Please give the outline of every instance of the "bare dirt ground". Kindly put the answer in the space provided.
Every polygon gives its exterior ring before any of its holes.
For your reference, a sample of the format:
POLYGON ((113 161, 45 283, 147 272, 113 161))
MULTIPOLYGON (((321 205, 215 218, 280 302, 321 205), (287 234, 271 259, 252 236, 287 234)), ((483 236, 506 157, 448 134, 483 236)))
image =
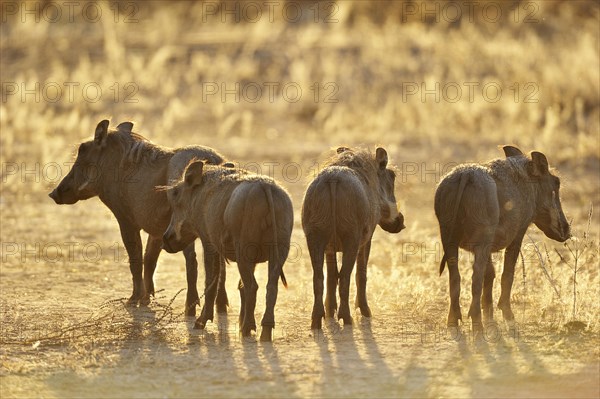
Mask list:
MULTIPOLYGON (((16 207, 28 209, 26 220, 3 218, 3 234, 21 237, 23 246, 16 255, 7 254, 0 274, 2 339, 0 373, 1 397, 195 397, 199 396, 310 397, 597 397, 599 392, 599 354, 597 322, 585 321, 583 329, 565 327, 570 319, 560 301, 568 301, 568 288, 564 287, 563 299, 555 298, 534 256, 527 259, 525 279, 518 266, 513 299, 517 321, 516 331, 508 329, 497 312, 497 325, 488 328, 483 339, 473 340, 467 320, 460 333, 446 331, 447 297, 447 276, 437 277, 439 251, 413 251, 411 245, 437 241, 437 232, 429 198, 425 204, 402 199, 403 208, 416 207, 424 213, 419 222, 407 223, 409 232, 391 236, 379 230, 374 237, 372 261, 369 270, 368 296, 374 314, 371 321, 354 312, 355 326, 345 327, 330 320, 321 332, 310 331, 310 314, 312 307, 312 272, 297 215, 291 255, 285 266, 290 288, 280 288, 273 343, 265 344, 238 336, 239 298, 236 289, 237 269, 229 264, 227 286, 231 304, 228 315, 221 315, 203 331, 193 330, 194 319, 183 317, 185 277, 183 256, 162 253, 154 280, 159 292, 149 308, 125 308, 123 299, 130 294, 130 273, 115 219, 96 198, 73 206, 55 206, 42 192, 20 202, 7 201, 2 204, 4 215, 16 207), (411 239, 416 230, 423 241, 411 239)), ((580 273, 581 300, 593 307, 598 290, 594 264, 580 273)), ((257 267, 257 279, 260 285, 256 317, 259 322, 264 307, 265 265, 257 267)), ((470 275, 468 266, 463 264, 463 311, 469 307, 470 275)), ((290 190, 299 216, 303 183, 285 184, 290 190)), ((532 236, 545 241, 532 229, 532 236)), ((198 283, 205 281, 201 270, 198 283)), ((433 182, 425 190, 434 190, 433 182)), ((495 298, 500 294, 496 283, 495 298)))
MULTIPOLYGON (((272 344, 257 343, 254 339, 241 339, 237 333, 237 297, 227 316, 220 316, 204 331, 193 330, 193 320, 182 317, 183 299, 178 296, 170 308, 164 308, 177 291, 171 287, 184 287, 182 263, 170 259, 161 264, 156 283, 165 289, 148 309, 126 309, 119 301, 99 310, 102 299, 112 299, 111 291, 127 292, 128 270, 124 265, 91 265, 66 275, 47 264, 27 266, 27 271, 3 272, 3 324, 18 322, 20 336, 34 343, 2 344, 2 397, 191 397, 204 396, 227 397, 348 397, 597 397, 599 392, 597 335, 588 333, 559 331, 539 325, 521 324, 516 337, 503 327, 487 329, 486 340, 473 342, 466 327, 457 342, 443 327, 445 307, 442 303, 424 314, 412 315, 379 306, 388 300, 379 296, 391 289, 386 282, 390 269, 375 265, 369 271, 373 277, 369 292, 377 310, 370 321, 355 315, 355 325, 349 329, 329 321, 321 334, 309 330, 310 301, 309 268, 305 261, 287 267, 291 288, 280 295, 276 315, 278 323, 272 344), (48 339, 72 323, 84 323, 90 315, 93 321, 53 339, 48 339), (6 311, 18 319, 7 320, 6 311)), ((19 337, 3 331, 3 340, 19 337)), ((229 294, 235 296, 234 283, 229 283, 229 294)))
MULTIPOLYGON (((257 22, 240 13, 241 2, 227 2, 241 17, 205 8, 222 2, 152 2, 94 2, 104 11, 98 22, 81 13, 82 1, 72 22, 64 3, 62 18, 20 12, 23 3, 3 2, 0 29, 1 73, 0 134, 1 179, 0 202, 0 397, 141 397, 600 397, 600 106, 599 3, 591 1, 479 2, 472 19, 464 7, 462 20, 453 23, 440 2, 427 2, 428 9, 440 8, 438 19, 402 2, 320 2, 320 16, 293 21, 281 17, 282 1, 273 20, 264 15, 257 22), (112 126, 129 119, 135 122, 135 130, 157 143, 174 147, 195 143, 212 146, 241 166, 271 174, 291 193, 295 212, 292 250, 285 269, 290 289, 279 288, 273 343, 265 344, 237 335, 239 302, 236 265, 228 265, 229 312, 201 331, 193 330, 193 319, 183 317, 186 282, 182 254, 161 254, 154 282, 159 291, 148 308, 126 308, 123 300, 131 294, 131 275, 116 220, 97 198, 69 206, 56 206, 47 195, 68 171, 77 143, 91 139, 97 122, 110 117, 112 126), (445 329, 449 301, 447 273, 437 276, 441 250, 432 199, 438 179, 456 163, 488 160, 502 155, 497 146, 510 143, 545 153, 562 178, 561 200, 575 237, 563 245, 550 240, 533 226, 528 233, 517 266, 512 298, 517 327, 508 329, 499 311, 481 339, 474 341, 466 314, 470 302, 471 256, 461 255, 463 325, 459 334, 445 329), (312 271, 300 223, 300 209, 304 191, 322 162, 338 145, 384 146, 398 170, 396 194, 408 227, 396 236, 376 230, 369 264, 367 296, 374 316, 369 321, 355 312, 352 328, 328 321, 322 332, 311 331, 312 271), (302 87, 303 95, 294 102, 282 87, 302 87), (481 11, 501 7, 503 16, 495 21, 481 11), (492 98, 482 87, 501 88, 501 99, 492 98), (85 86, 101 88, 102 97, 82 90, 85 86), (272 102, 267 84, 277 83, 272 102), (221 88, 240 92, 222 96, 221 88), (263 96, 254 102, 256 86, 263 96), (463 94, 453 98, 457 85, 463 94), (468 87, 476 87, 472 99, 468 87)), ((264 307, 265 265, 256 269, 259 290, 256 318, 259 323, 264 307)), ((497 277, 493 297, 498 300, 502 254, 494 257, 497 277)), ((305 12, 316 11, 312 2, 302 2, 305 12)))

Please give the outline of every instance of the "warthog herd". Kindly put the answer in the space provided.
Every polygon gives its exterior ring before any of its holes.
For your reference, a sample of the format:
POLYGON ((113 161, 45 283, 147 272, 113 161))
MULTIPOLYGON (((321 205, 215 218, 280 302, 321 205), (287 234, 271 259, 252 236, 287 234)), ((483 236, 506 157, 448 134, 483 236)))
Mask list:
MULTIPOLYGON (((93 140, 80 144, 73 168, 49 195, 58 204, 70 204, 97 196, 115 214, 128 255, 134 290, 127 303, 146 305, 154 293, 153 276, 160 251, 183 252, 186 262, 187 285, 186 314, 193 316, 199 300, 197 288, 197 264, 194 241, 200 237, 204 255, 206 301, 194 327, 202 329, 213 318, 215 305, 218 312, 227 312, 228 302, 225 286, 225 262, 236 261, 240 275, 240 329, 243 336, 249 336, 256 327, 254 316, 258 286, 254 274, 256 263, 269 262, 265 313, 262 320, 261 341, 270 341, 275 322, 274 315, 279 279, 287 286, 283 268, 289 252, 293 223, 292 202, 287 192, 270 177, 255 174, 224 162, 224 157, 211 148, 194 146, 172 149, 156 145, 133 131, 133 123, 125 121, 109 132, 109 120, 103 120, 97 126, 93 140), (148 240, 142 257, 141 229, 148 233, 148 240)), ((528 157, 514 146, 503 146, 506 157, 483 164, 458 165, 440 181, 435 194, 435 213, 439 222, 444 253, 439 269, 440 275, 448 264, 450 292, 449 327, 456 327, 461 318, 458 250, 462 248, 473 253, 472 301, 468 314, 475 332, 483 328, 481 306, 485 321, 493 318, 492 288, 495 274, 490 254, 506 248, 498 306, 507 322, 514 320, 510 300, 515 265, 526 230, 532 222, 550 238, 562 242, 570 238, 570 227, 562 210, 559 193, 560 179, 550 171, 545 154, 533 151, 528 157)), ((357 263, 355 305, 366 318, 371 316, 366 294, 367 268, 372 236, 377 225, 389 233, 399 233, 404 227, 404 217, 398 210, 395 195, 395 171, 389 165, 386 149, 377 148, 374 154, 365 150, 341 147, 307 188, 302 208, 302 222, 313 270, 314 301, 311 328, 320 330, 323 317, 343 319, 344 324, 353 324, 349 303, 350 278, 357 263), (324 262, 327 266, 327 290, 324 304, 324 262), (337 265, 336 252, 342 252, 341 269, 337 265), (339 284, 339 309, 335 298, 339 284)))

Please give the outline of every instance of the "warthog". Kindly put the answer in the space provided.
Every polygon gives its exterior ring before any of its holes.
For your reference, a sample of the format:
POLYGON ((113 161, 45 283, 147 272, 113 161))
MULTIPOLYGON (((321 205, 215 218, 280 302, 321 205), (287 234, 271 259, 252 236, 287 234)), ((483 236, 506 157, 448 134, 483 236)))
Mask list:
POLYGON ((241 276, 240 291, 241 302, 240 317, 240 328, 243 336, 249 336, 256 327, 254 315, 258 285, 254 277, 255 264, 268 261, 268 277, 265 312, 262 321, 261 341, 270 341, 272 330, 275 324, 274 309, 277 297, 279 275, 286 286, 282 268, 288 255, 293 224, 293 208, 288 194, 273 179, 230 167, 207 165, 200 161, 194 161, 188 166, 181 181, 167 190, 173 212, 169 226, 163 237, 165 251, 176 252, 184 248, 197 237, 201 239, 205 252, 204 258, 207 275, 212 275, 215 279, 206 290, 206 302, 194 327, 203 329, 208 320, 213 320, 213 307, 216 284, 220 269, 218 262, 221 256, 236 262, 241 276))
POLYGON ((320 329, 323 316, 333 317, 336 309, 336 289, 339 278, 339 288, 340 304, 338 312, 338 320, 343 318, 344 324, 353 324, 349 306, 349 284, 354 263, 357 262, 356 284, 357 290, 355 306, 359 307, 363 316, 370 317, 371 312, 366 299, 367 266, 373 233, 378 223, 386 232, 399 233, 404 227, 404 216, 398 211, 394 192, 395 172, 387 167, 388 159, 386 151, 382 148, 377 148, 375 155, 363 150, 354 150, 344 147, 339 147, 337 153, 309 186, 305 195, 302 211, 302 224, 306 237, 313 269, 314 304, 311 329, 320 329), (327 292, 324 310, 323 299, 324 278, 323 272, 324 256, 327 263, 327 292), (336 252, 343 252, 341 268, 338 275, 336 252))
MULTIPOLYGON (((153 275, 162 245, 162 236, 169 223, 171 212, 166 193, 155 190, 156 185, 164 185, 179 179, 185 166, 193 158, 204 159, 211 163, 217 164, 223 161, 222 156, 210 148, 195 146, 171 149, 153 144, 137 133, 132 132, 133 122, 124 122, 118 125, 116 130, 108 131, 109 121, 104 119, 96 127, 94 139, 80 144, 76 160, 70 172, 49 195, 57 204, 71 204, 97 196, 110 209, 117 219, 123 241, 127 251, 133 280, 133 293, 128 302, 132 304, 148 304, 150 295, 154 293, 153 275), (142 229, 149 234, 143 259, 140 233, 142 229)), ((195 316, 195 305, 198 301, 197 282, 197 265, 194 243, 190 242, 184 251, 188 286, 186 304, 186 314, 195 316)), ((223 280, 219 290, 218 311, 225 311, 228 303, 223 280)))
POLYGON ((544 154, 533 151, 528 158, 515 146, 503 146, 506 159, 496 159, 484 164, 471 164, 459 165, 446 175, 439 184, 435 196, 435 212, 439 222, 444 253, 440 266, 441 275, 447 262, 449 271, 450 299, 448 326, 455 327, 462 318, 459 301, 460 291, 460 276, 458 268, 458 253, 459 247, 474 253, 474 261, 472 281, 472 300, 468 315, 472 318, 473 332, 481 331, 483 327, 481 319, 481 299, 483 303, 484 318, 491 321, 493 317, 492 289, 495 276, 491 253, 506 248, 501 283, 501 293, 498 305, 507 321, 512 322, 514 318, 510 302, 510 295, 513 281, 515 265, 524 235, 532 222, 550 238, 562 242, 570 238, 570 227, 562 210, 559 193, 560 179, 549 171, 548 162, 544 154))

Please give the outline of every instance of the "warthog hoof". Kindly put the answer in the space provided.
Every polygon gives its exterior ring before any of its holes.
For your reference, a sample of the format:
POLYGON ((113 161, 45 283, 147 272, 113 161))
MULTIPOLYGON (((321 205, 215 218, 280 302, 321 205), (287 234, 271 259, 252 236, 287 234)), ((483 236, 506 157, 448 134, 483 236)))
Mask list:
POLYGON ((194 324, 194 329, 196 329, 203 330, 205 327, 205 322, 203 322, 199 317, 194 324))
POLYGON ((146 292, 148 296, 154 296, 155 292, 155 290, 153 282, 149 282, 151 283, 146 283, 144 284, 145 292, 146 292))
POLYGON ((335 314, 336 310, 335 308, 331 309, 327 308, 326 311, 325 317, 330 318, 335 318, 335 314))
POLYGON ((319 329, 323 328, 321 323, 322 319, 326 314, 325 310, 322 304, 316 303, 314 307, 313 308, 312 315, 311 320, 312 318, 311 329, 319 329))
POLYGON ((151 300, 150 296, 148 293, 141 298, 139 302, 141 306, 148 306, 150 304, 151 300))
POLYGON ((359 308, 361 312, 362 316, 367 317, 372 317, 371 311, 368 305, 367 306, 363 306, 359 307, 359 308))
POLYGON ((480 321, 482 320, 473 320, 472 323, 472 329, 474 336, 477 336, 477 334, 482 334, 483 332, 483 323, 480 321))
POLYGON ((473 337, 473 342, 476 344, 483 344, 487 342, 486 336, 483 330, 479 330, 473 329, 472 335, 473 337))
POLYGON ((462 338, 462 334, 461 329, 457 326, 448 326, 447 332, 448 334, 448 338, 452 340, 457 342, 461 340, 462 338))
POLYGON ((216 309, 217 313, 227 313, 228 307, 228 305, 226 304, 221 304, 217 303, 216 305, 216 309))
POLYGON ((140 298, 138 294, 133 294, 126 302, 126 306, 131 307, 137 307, 138 304, 140 300, 140 298))
POLYGON ((507 330, 508 334, 509 337, 517 339, 519 335, 519 331, 518 331, 516 323, 515 324, 514 320, 510 320, 512 321, 506 321, 507 330))
POLYGON ((450 327, 457 327, 458 325, 458 321, 461 320, 462 322, 462 315, 460 311, 460 309, 454 311, 451 307, 448 317, 447 326, 450 327))
POLYGON ((248 326, 244 326, 241 328, 241 332, 243 337, 250 337, 253 330, 256 331, 256 325, 246 325, 248 326))
POLYGON ((208 321, 213 321, 213 316, 212 312, 208 311, 206 307, 203 307, 203 308, 199 317, 196 322, 197 325, 202 325, 201 329, 205 327, 208 321))
POLYGON ((335 317, 335 313, 337 309, 337 304, 335 298, 331 298, 327 297, 325 301, 325 311, 326 317, 330 318, 334 318, 335 317))
POLYGON ((192 316, 192 317, 196 315, 196 305, 199 303, 197 302, 199 301, 195 300, 191 302, 186 301, 185 308, 185 315, 188 316, 192 316))
POLYGON ((509 322, 514 321, 514 315, 511 308, 510 303, 500 301, 498 304, 498 308, 501 310, 505 321, 509 322))
POLYGON ((493 316, 493 312, 489 311, 491 312, 484 311, 482 316, 484 324, 496 323, 495 322, 493 316))
POLYGON ((353 319, 348 308, 344 308, 340 307, 338 311, 338 320, 343 319, 344 325, 352 325, 353 323, 353 319))
POLYGON ((318 330, 322 329, 322 318, 320 317, 318 318, 313 318, 311 324, 311 330, 313 330, 318 329, 318 330))
POLYGON ((260 341, 263 342, 271 342, 272 340, 272 328, 274 327, 264 326, 263 325, 260 337, 260 341))

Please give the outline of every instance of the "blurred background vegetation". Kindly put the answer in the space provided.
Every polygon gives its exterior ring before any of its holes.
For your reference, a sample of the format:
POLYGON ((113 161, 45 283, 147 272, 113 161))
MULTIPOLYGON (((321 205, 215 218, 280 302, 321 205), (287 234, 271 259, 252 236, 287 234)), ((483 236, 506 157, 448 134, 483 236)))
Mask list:
POLYGON ((287 151, 276 142, 294 142, 293 153, 300 154, 328 145, 378 142, 397 150, 394 159, 400 163, 407 152, 427 147, 427 157, 460 161, 498 155, 495 145, 511 142, 548 153, 552 164, 581 167, 578 173, 598 176, 599 88, 599 5, 593 1, 479 1, 476 6, 461 2, 407 1, 280 1, 275 3, 222 1, 194 2, 79 2, 74 6, 43 2, 3 2, 0 49, 2 53, 1 154, 4 160, 36 159, 42 162, 55 161, 67 145, 89 137, 97 121, 111 115, 115 122, 134 119, 141 133, 162 144, 223 142, 222 151, 234 143, 253 147, 257 140, 266 140, 276 151, 287 151), (220 89, 235 90, 237 84, 240 100, 220 89), (215 83, 220 92, 203 96, 215 83), (263 90, 257 102, 253 102, 257 85, 263 90), (266 82, 272 82, 274 96, 269 97, 266 82), (292 83, 287 98, 281 89, 292 83), (36 91, 39 95, 25 94, 24 90, 36 91), (303 92, 296 97, 297 84, 303 92))

